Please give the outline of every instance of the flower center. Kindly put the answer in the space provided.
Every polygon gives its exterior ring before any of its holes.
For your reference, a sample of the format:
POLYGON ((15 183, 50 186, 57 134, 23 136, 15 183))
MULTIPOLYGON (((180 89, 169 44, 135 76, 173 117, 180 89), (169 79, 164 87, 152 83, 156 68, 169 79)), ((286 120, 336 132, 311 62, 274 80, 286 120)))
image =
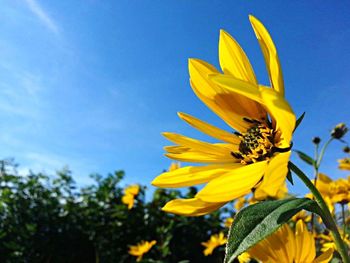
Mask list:
POLYGON ((237 133, 238 136, 241 140, 238 152, 232 152, 232 156, 240 160, 242 164, 249 164, 268 159, 273 155, 275 147, 274 137, 275 133, 273 129, 269 128, 266 124, 253 120, 248 121, 255 124, 250 128, 243 134, 237 133))

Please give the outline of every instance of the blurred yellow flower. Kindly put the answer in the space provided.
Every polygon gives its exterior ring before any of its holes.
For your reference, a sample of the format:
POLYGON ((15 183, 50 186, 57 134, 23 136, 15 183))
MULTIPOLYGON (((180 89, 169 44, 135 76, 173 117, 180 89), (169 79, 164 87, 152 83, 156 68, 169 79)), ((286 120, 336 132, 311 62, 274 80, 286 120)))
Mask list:
POLYGON ((128 205, 128 209, 132 209, 132 208, 134 204, 135 196, 138 195, 140 187, 138 186, 140 185, 130 185, 124 189, 124 194, 122 198, 122 202, 127 205, 128 205))
POLYGON ((246 205, 248 201, 246 200, 246 196, 245 198, 244 196, 239 198, 235 201, 234 206, 234 207, 236 211, 240 211, 245 205, 245 203, 246 205))
POLYGON ((243 196, 255 189, 255 195, 258 199, 263 195, 275 196, 284 183, 288 169, 287 165, 290 157, 291 141, 296 119, 295 115, 284 97, 284 87, 281 67, 275 46, 268 32, 261 22, 251 15, 250 20, 263 52, 270 80, 271 87, 263 86, 258 83, 249 60, 240 46, 229 34, 221 29, 219 44, 219 59, 223 74, 206 62, 198 59, 189 59, 190 81, 193 91, 207 106, 237 132, 233 133, 221 129, 184 113, 179 113, 179 117, 190 125, 202 132, 223 142, 217 143, 210 143, 198 140, 174 133, 167 132, 162 135, 177 145, 165 147, 167 157, 180 161, 200 163, 207 164, 203 166, 187 166, 171 172, 165 172, 154 179, 152 184, 159 187, 174 188, 192 186, 206 183, 205 187, 193 198, 172 200, 163 207, 163 211, 190 216, 198 216, 212 212, 230 201, 243 196))
POLYGON ((219 246, 226 244, 227 240, 222 232, 221 232, 218 234, 212 235, 208 241, 200 243, 205 247, 206 247, 204 251, 203 252, 204 255, 207 256, 212 254, 214 249, 219 246))
POLYGON ((333 248, 329 249, 318 257, 316 259, 316 254, 315 241, 312 233, 309 232, 301 219, 296 223, 296 228, 294 232, 286 223, 280 229, 247 251, 252 258, 254 258, 262 262, 277 263, 283 262, 284 263, 328 263, 332 257, 333 253, 333 248))
POLYGON ((137 258, 137 262, 141 261, 144 254, 148 252, 152 247, 152 246, 156 244, 156 241, 154 240, 150 242, 148 241, 142 241, 136 245, 133 245, 129 246, 129 251, 128 253, 133 256, 136 256, 137 258))
POLYGON ((174 171, 180 168, 181 166, 179 162, 172 162, 171 165, 170 165, 168 170, 169 172, 174 171))
POLYGON ((344 159, 339 159, 338 161, 339 165, 339 169, 346 170, 350 170, 350 158, 342 158, 344 159))
POLYGON ((224 225, 225 227, 230 228, 232 224, 234 219, 231 217, 229 217, 225 219, 224 225))
POLYGON ((302 220, 304 222, 310 222, 312 217, 312 215, 311 214, 306 212, 305 210, 302 210, 296 214, 292 217, 292 221, 296 222, 300 220, 302 220))
POLYGON ((244 252, 242 254, 237 257, 239 263, 248 263, 250 262, 251 258, 249 254, 250 253, 244 252))
POLYGON ((319 174, 319 178, 317 181, 316 186, 324 198, 332 213, 334 210, 334 204, 337 203, 347 204, 350 200, 350 176, 346 179, 342 178, 336 179, 338 180, 333 180, 324 174, 320 173, 322 174, 319 174), (333 206, 332 208, 330 207, 333 206))
MULTIPOLYGON (((329 249, 337 250, 336 243, 335 245, 334 240, 331 234, 329 233, 327 234, 321 234, 317 235, 317 238, 320 239, 321 249, 322 252, 326 251, 329 249)), ((340 233, 344 242, 348 248, 349 250, 350 248, 350 243, 349 236, 347 233, 344 237, 344 233, 342 230, 338 229, 338 230, 340 233)))

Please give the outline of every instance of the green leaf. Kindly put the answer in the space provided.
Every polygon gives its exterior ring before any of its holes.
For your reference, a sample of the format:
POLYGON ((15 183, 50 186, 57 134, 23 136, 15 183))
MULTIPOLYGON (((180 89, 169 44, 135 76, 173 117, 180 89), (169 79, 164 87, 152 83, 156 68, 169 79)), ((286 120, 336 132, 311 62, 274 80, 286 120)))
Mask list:
POLYGON ((300 159, 302 160, 308 164, 314 166, 316 162, 313 158, 306 154, 300 151, 296 150, 293 151, 296 152, 300 159))
POLYGON ((305 112, 297 119, 296 124, 294 130, 295 131, 301 123, 304 118, 306 112, 305 112))
POLYGON ((294 184, 294 183, 291 171, 290 172, 290 168, 289 170, 288 168, 287 179, 293 186, 294 184))
POLYGON ((228 237, 228 242, 226 248, 226 254, 224 262, 229 263, 233 262, 235 258, 277 230, 281 225, 285 223, 294 215, 303 209, 319 214, 322 213, 317 203, 313 200, 306 198, 291 198, 287 199, 261 202, 247 207, 241 210, 236 216, 230 229, 228 237))

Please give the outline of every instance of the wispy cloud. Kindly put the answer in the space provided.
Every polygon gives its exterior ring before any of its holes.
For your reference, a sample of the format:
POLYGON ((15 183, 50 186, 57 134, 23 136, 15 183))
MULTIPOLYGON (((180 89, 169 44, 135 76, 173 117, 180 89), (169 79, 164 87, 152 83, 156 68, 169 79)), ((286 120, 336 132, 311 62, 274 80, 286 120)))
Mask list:
POLYGON ((25 1, 29 8, 40 20, 49 30, 57 35, 59 34, 59 28, 55 22, 47 13, 39 4, 36 0, 25 0, 25 1))

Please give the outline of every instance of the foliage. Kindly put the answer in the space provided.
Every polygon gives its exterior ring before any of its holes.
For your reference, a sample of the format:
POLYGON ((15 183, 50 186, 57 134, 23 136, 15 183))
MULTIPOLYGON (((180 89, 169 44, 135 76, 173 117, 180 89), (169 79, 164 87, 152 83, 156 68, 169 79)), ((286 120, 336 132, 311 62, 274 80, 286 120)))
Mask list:
POLYGON ((128 254, 129 245, 133 245, 142 240, 157 240, 157 244, 144 257, 143 262, 178 262, 186 260, 190 262, 222 262, 224 254, 223 249, 216 249, 212 256, 205 257, 202 252, 203 248, 200 243, 207 240, 211 234, 225 230, 222 224, 223 209, 205 217, 185 217, 168 214, 159 209, 170 199, 195 196, 196 188, 189 188, 185 195, 180 192, 160 189, 155 191, 151 200, 145 198, 146 187, 141 187, 134 206, 130 211, 121 201, 123 190, 120 185, 124 177, 124 172, 118 171, 104 177, 97 174, 91 175, 96 183, 82 188, 78 188, 72 177, 71 172, 67 169, 60 170, 55 176, 49 176, 42 173, 33 173, 23 176, 18 175, 13 162, 7 163, 2 161, 0 182, 0 262, 134 262, 135 258, 128 254))

